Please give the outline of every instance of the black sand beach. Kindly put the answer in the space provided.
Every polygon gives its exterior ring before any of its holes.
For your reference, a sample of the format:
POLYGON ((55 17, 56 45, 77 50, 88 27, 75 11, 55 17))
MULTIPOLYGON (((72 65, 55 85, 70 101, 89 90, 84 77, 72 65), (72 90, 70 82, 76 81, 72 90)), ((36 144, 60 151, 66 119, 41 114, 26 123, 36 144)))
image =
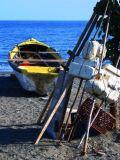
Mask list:
MULTIPOLYGON (((1 74, 0 77, 0 160, 44 160, 48 159, 55 160, 63 160, 84 159, 81 156, 81 150, 76 148, 79 143, 79 140, 75 140, 70 143, 63 142, 63 145, 57 146, 56 142, 46 138, 43 138, 39 143, 39 145, 35 146, 34 143, 37 137, 40 130, 40 126, 36 125, 36 123, 40 113, 45 105, 46 101, 40 98, 37 94, 24 91, 19 84, 15 77, 8 74, 1 74)), ((98 150, 105 154, 99 154, 99 155, 95 153, 91 146, 89 148, 89 153, 87 159, 92 160, 90 159, 96 160, 100 159, 119 160, 120 158, 120 131, 118 130, 98 137, 90 138, 90 145, 94 146, 98 150)))

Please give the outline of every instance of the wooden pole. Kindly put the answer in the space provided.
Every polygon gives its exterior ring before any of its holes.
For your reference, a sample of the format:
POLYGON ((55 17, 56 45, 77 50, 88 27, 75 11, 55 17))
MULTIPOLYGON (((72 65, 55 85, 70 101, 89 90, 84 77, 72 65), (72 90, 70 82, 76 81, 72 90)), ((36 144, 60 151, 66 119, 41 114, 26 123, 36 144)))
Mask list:
POLYGON ((79 56, 85 44, 89 38, 97 22, 99 16, 97 15, 95 15, 94 20, 91 26, 90 27, 89 31, 88 32, 81 45, 77 51, 76 56, 79 56))
POLYGON ((104 57, 103 58, 104 54, 104 53, 106 46, 107 39, 109 30, 110 22, 111 15, 111 11, 109 11, 109 13, 107 23, 106 30, 103 42, 103 46, 102 53, 100 59, 99 72, 100 75, 100 70, 101 70, 104 57))
POLYGON ((66 94, 72 83, 71 81, 70 81, 65 88, 60 97, 52 112, 50 116, 47 121, 42 128, 42 129, 35 143, 37 145, 41 139, 48 126, 56 113, 58 109, 66 94))
POLYGON ((19 59, 15 58, 17 59, 8 59, 9 62, 22 62, 26 61, 31 62, 61 62, 62 63, 67 61, 60 59, 36 59, 32 58, 34 59, 30 58, 32 59, 27 58, 29 59, 25 59, 17 58, 19 59))
POLYGON ((82 33, 78 40, 77 44, 76 45, 73 50, 73 53, 77 53, 76 52, 79 47, 81 43, 81 42, 88 31, 90 26, 93 21, 93 20, 96 15, 97 14, 93 13, 85 28, 82 33))
POLYGON ((81 44, 83 40, 91 25, 94 20, 94 19, 96 16, 96 15, 94 12, 87 24, 79 39, 76 45, 73 50, 73 51, 72 55, 73 53, 72 57, 71 55, 67 62, 65 67, 67 70, 71 62, 74 58, 76 55, 77 51, 81 44))
POLYGON ((27 53, 40 54, 53 54, 54 53, 59 54, 59 52, 41 52, 37 51, 39 52, 29 51, 22 51, 18 50, 20 51, 12 51, 8 53, 25 53, 23 54, 27 53))
MULTIPOLYGON (((103 101, 102 101, 99 107, 97 112, 94 117, 90 125, 90 128, 92 126, 96 119, 101 109, 102 109, 103 101)), ((86 132, 85 132, 82 137, 80 142, 78 146, 79 149, 86 135, 86 132)))
MULTIPOLYGON (((88 26, 85 28, 86 31, 87 32, 87 30, 88 30, 87 36, 86 33, 84 31, 80 38, 76 46, 73 51, 75 51, 76 53, 78 53, 78 51, 80 51, 81 47, 84 47, 84 46, 87 40, 87 41, 97 21, 98 18, 98 15, 95 15, 94 13, 89 22, 88 22, 88 26), (82 40, 84 37, 86 35, 85 39, 84 40, 83 43, 81 44, 81 46, 80 46, 80 44, 78 44, 82 42, 82 40), (90 28, 87 28, 87 27, 90 27, 90 28), (86 30, 86 28, 88 29, 86 30), (91 23, 92 23, 92 26, 91 23), (80 49, 79 48, 80 47, 80 49), (75 51, 76 50, 76 51, 75 51)), ((67 62, 65 68, 66 71, 71 62, 77 54, 76 55, 74 54, 75 55, 69 58, 69 60, 67 62)), ((70 132, 73 133, 73 131, 70 132)), ((71 134, 70 134, 70 137, 71 137, 71 134)))
POLYGON ((119 55, 118 59, 116 63, 116 67, 117 69, 120 61, 120 52, 119 55))
POLYGON ((72 83, 69 89, 65 98, 65 102, 63 112, 61 118, 60 123, 59 127, 60 125, 60 130, 58 136, 57 140, 58 139, 61 139, 62 130, 64 121, 65 115, 67 108, 67 107, 69 100, 70 96, 73 83, 73 80, 72 83))
POLYGON ((84 37, 88 31, 91 25, 91 24, 96 16, 96 15, 94 12, 86 26, 79 39, 76 45, 73 50, 74 55, 69 58, 66 64, 65 68, 65 72, 66 72, 71 62, 74 58, 76 55, 75 54, 79 47, 84 37))
POLYGON ((105 10, 103 14, 101 22, 93 38, 93 41, 96 37, 96 36, 101 28, 103 23, 103 21, 107 12, 110 1, 111 0, 108 0, 105 10))
MULTIPOLYGON (((68 142, 70 142, 71 138, 72 138, 78 124, 79 109, 80 110, 81 104, 82 103, 83 97, 84 96, 84 92, 85 92, 85 84, 82 92, 81 98, 79 103, 78 110, 77 110, 77 114, 73 123, 72 128, 71 129, 68 137, 68 142)), ((86 84, 86 83, 85 83, 86 84)))
POLYGON ((44 123, 45 117, 45 112, 48 111, 48 110, 50 106, 50 104, 52 100, 55 89, 55 87, 50 95, 48 100, 40 115, 37 121, 37 125, 38 124, 44 123), (43 116, 44 118, 43 122, 42 123, 43 116))
POLYGON ((90 128, 91 124, 92 116, 95 105, 95 98, 93 98, 93 103, 90 113, 88 120, 88 122, 86 134, 84 146, 83 151, 83 155, 86 155, 87 153, 88 141, 90 128))
POLYGON ((83 80, 84 79, 80 79, 80 82, 76 95, 72 104, 70 107, 70 109, 66 122, 64 131, 63 135, 61 135, 60 139, 63 140, 67 130, 68 126, 69 119, 73 108, 74 106, 79 93, 83 80))
MULTIPOLYGON (((38 144, 40 139, 41 139, 43 135, 51 121, 53 117, 56 113, 59 107, 67 92, 70 86, 71 82, 69 82, 70 84, 67 84, 67 85, 64 90, 62 94, 54 108, 50 116, 45 124, 42 128, 41 132, 38 137, 38 138, 35 143, 36 144, 38 144)), ((89 37, 91 33, 93 28, 93 24, 95 25, 96 22, 98 17, 94 14, 96 13, 94 13, 87 25, 84 31, 79 39, 79 40, 73 51, 75 52, 79 49, 80 45, 80 43, 81 43, 83 39, 86 34, 87 30, 88 32, 86 37, 88 38, 89 37), (91 25, 92 23, 92 27, 91 25)), ((66 68, 68 68, 68 67, 73 59, 75 58, 71 57, 70 57, 68 61, 67 60, 66 68)), ((65 69, 65 73, 66 71, 67 69, 65 69)), ((74 57, 76 56, 75 54, 74 57)), ((82 44, 83 46, 83 43, 82 44)))

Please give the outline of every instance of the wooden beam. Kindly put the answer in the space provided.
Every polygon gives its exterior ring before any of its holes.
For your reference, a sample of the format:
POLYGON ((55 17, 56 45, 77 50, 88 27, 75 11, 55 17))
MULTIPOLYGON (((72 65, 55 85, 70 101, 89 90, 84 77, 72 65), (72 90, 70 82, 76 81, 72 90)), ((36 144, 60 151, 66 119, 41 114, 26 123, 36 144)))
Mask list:
POLYGON ((65 69, 67 70, 71 62, 74 58, 76 56, 77 52, 80 47, 83 40, 86 34, 90 29, 91 24, 93 23, 94 19, 96 16, 96 15, 94 12, 87 24, 79 39, 76 45, 73 50, 73 55, 71 55, 66 64, 65 69))
POLYGON ((93 98, 93 102, 91 110, 89 115, 87 128, 86 133, 85 141, 83 151, 83 155, 86 155, 87 153, 88 141, 90 128, 91 126, 92 116, 95 105, 95 98, 93 98))
POLYGON ((64 133, 62 135, 61 134, 59 138, 61 142, 61 140, 63 140, 67 130, 68 126, 69 119, 73 108, 74 106, 79 93, 83 80, 84 79, 80 79, 80 81, 78 89, 76 95, 72 104, 70 107, 70 111, 69 111, 67 119, 65 125, 64 133))
POLYGON ((59 52, 45 52, 37 51, 39 52, 35 51, 37 52, 31 51, 12 51, 8 53, 25 53, 23 54, 27 53, 40 54, 54 54, 52 53, 56 54, 54 53, 59 54, 59 52))
POLYGON ((54 116, 58 110, 60 105, 64 98, 72 83, 72 81, 70 81, 65 88, 60 97, 52 112, 49 117, 47 121, 42 128, 42 129, 35 143, 37 145, 41 139, 47 128, 54 116))
MULTIPOLYGON (((103 104, 103 100, 98 108, 98 110, 95 115, 90 125, 90 128, 92 126, 95 121, 97 117, 100 112, 100 109, 101 111, 103 104)), ((86 132, 85 132, 82 137, 80 142, 78 146, 79 149, 86 135, 86 132)))
POLYGON ((33 58, 29 59, 21 59, 17 58, 19 59, 15 58, 17 59, 8 59, 9 62, 22 62, 26 61, 33 62, 61 62, 62 63, 67 61, 61 59, 60 60, 58 59, 31 59, 33 58))
POLYGON ((38 124, 44 123, 45 119, 46 114, 45 116, 45 114, 48 110, 50 106, 50 104, 52 100, 55 89, 55 87, 50 95, 48 100, 40 115, 37 121, 37 125, 38 124), (43 117, 44 119, 42 123, 42 121, 43 117))

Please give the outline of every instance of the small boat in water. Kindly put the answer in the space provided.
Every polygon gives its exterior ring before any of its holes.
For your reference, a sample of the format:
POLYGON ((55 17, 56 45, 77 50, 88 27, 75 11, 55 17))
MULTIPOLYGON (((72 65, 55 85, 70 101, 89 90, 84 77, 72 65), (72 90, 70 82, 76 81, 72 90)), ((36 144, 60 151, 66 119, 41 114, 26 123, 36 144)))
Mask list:
POLYGON ((33 91, 38 93, 42 95, 45 95, 47 92, 48 87, 58 75, 60 66, 63 61, 58 53, 52 48, 46 44, 43 43, 32 38, 19 44, 10 52, 9 57, 9 63, 11 67, 12 67, 15 74, 21 85, 25 90, 29 91, 33 91))

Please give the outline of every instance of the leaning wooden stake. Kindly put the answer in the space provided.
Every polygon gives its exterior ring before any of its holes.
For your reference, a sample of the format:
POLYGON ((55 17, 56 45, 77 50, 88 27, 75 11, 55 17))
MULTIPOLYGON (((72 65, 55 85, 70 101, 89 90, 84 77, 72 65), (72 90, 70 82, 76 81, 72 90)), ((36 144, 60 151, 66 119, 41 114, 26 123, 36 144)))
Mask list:
POLYGON ((84 146, 83 151, 83 155, 86 155, 87 153, 88 142, 89 134, 90 129, 91 125, 92 116, 95 105, 95 98, 93 98, 93 103, 90 114, 88 120, 88 124, 86 134, 84 146))
MULTIPOLYGON (((95 121, 97 117, 100 112, 100 110, 101 110, 103 105, 103 101, 102 101, 97 112, 94 117, 90 125, 90 128, 92 126, 95 121)), ((79 149, 86 135, 86 132, 85 132, 82 137, 80 142, 78 146, 79 149)))
POLYGON ((76 117, 73 123, 73 125, 70 131, 68 138, 68 142, 70 142, 70 141, 73 136, 75 131, 78 124, 78 120, 79 112, 83 99, 85 90, 85 84, 84 86, 80 100, 78 108, 76 117))
POLYGON ((76 56, 79 56, 82 50, 85 45, 85 44, 89 38, 97 22, 99 16, 97 15, 96 14, 91 25, 89 29, 87 34, 82 42, 80 47, 79 47, 77 51, 76 56))
POLYGON ((67 110, 67 106, 69 101, 72 88, 73 82, 72 80, 72 84, 69 89, 65 98, 64 108, 63 111, 59 125, 60 126, 59 129, 60 127, 59 132, 57 138, 58 139, 60 140, 61 138, 63 127, 64 120, 66 111, 67 110))
POLYGON ((73 50, 73 53, 76 53, 78 49, 79 48, 82 41, 89 29, 96 15, 95 12, 94 12, 87 24, 80 37, 79 38, 77 43, 73 50))
POLYGON ((83 80, 84 79, 80 79, 80 81, 78 89, 76 95, 72 104, 70 107, 70 110, 66 121, 64 129, 64 133, 60 135, 60 138, 59 136, 60 141, 63 140, 67 130, 68 126, 69 119, 73 108, 74 106, 79 93, 83 80))
POLYGON ((66 94, 68 90, 72 83, 71 81, 70 81, 65 88, 60 97, 52 112, 46 123, 44 125, 35 143, 37 145, 45 132, 52 119, 56 113, 58 109, 66 94))
POLYGON ((51 100, 52 100, 55 89, 53 89, 52 93, 51 93, 47 102, 40 115, 37 121, 37 125, 38 124, 44 123, 44 119, 42 122, 43 116, 45 120, 45 116, 46 110, 47 112, 50 106, 51 100))
POLYGON ((90 30, 91 25, 93 22, 96 16, 96 13, 94 12, 87 24, 80 37, 79 38, 79 39, 73 50, 72 54, 68 60, 66 64, 65 69, 69 69, 68 68, 71 62, 75 57, 78 52, 78 49, 80 53, 79 47, 80 49, 82 42, 84 39, 86 35, 87 34, 88 35, 87 31, 88 33, 90 30))

